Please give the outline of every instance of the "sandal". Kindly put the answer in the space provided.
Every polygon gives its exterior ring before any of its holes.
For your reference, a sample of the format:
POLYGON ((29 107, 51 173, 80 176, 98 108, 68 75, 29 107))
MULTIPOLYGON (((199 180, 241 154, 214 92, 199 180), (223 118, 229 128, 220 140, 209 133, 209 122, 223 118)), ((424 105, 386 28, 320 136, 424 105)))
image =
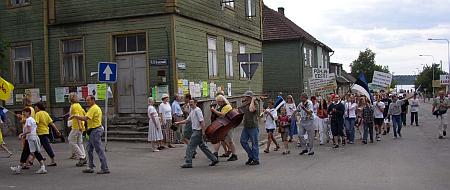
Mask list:
POLYGON ((263 151, 266 153, 269 153, 269 150, 267 149, 263 151))
POLYGON ((49 164, 46 166, 53 167, 51 166, 56 166, 58 165, 54 162, 49 164))
POLYGON ((274 148, 274 151, 278 151, 280 149, 279 145, 278 147, 274 148))
POLYGON ((231 151, 228 152, 227 150, 227 152, 221 155, 220 157, 229 157, 231 155, 231 151))

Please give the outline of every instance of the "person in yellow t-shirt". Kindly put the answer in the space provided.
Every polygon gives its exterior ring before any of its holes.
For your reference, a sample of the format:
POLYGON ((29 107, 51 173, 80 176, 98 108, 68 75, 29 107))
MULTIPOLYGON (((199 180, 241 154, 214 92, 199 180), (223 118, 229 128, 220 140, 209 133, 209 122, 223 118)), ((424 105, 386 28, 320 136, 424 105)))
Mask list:
POLYGON ((101 140, 104 130, 102 124, 102 112, 99 106, 95 102, 95 97, 91 96, 87 96, 86 100, 89 107, 88 111, 85 116, 72 115, 69 119, 73 119, 74 118, 81 121, 86 121, 88 127, 87 131, 87 135, 89 135, 89 139, 87 143, 88 161, 88 168, 84 169, 82 173, 93 173, 94 171, 93 154, 94 148, 97 153, 101 164, 101 171, 97 172, 97 174, 109 174, 110 172, 108 168, 107 162, 103 146, 101 140))
POLYGON ((50 131, 49 130, 49 125, 52 126, 53 130, 56 131, 57 135, 60 136, 61 134, 60 132, 49 115, 45 110, 45 107, 43 103, 39 102, 35 104, 35 111, 36 109, 35 119, 37 126, 37 134, 40 140, 40 142, 43 147, 51 159, 51 163, 47 165, 50 166, 55 166, 57 165, 54 159, 55 155, 53 150, 50 144, 49 135, 50 131))
MULTIPOLYGON (((3 139, 1 128, 0 129, 0 148, 1 148, 6 151, 9 155, 8 154, 8 158, 12 156, 12 152, 10 151, 6 145, 6 144, 3 139)), ((4 122, 5 122, 7 121, 3 121, 1 118, 0 120, 0 124, 1 124, 0 126, 4 124, 4 122)), ((2 111, 1 109, 0 111, 2 111)))
MULTIPOLYGON (((76 164, 77 167, 81 167, 87 164, 86 155, 85 149, 83 143, 83 133, 85 130, 84 121, 79 120, 75 118, 73 118, 69 120, 69 127, 71 127, 71 130, 68 137, 69 143, 71 146, 77 160, 78 159, 79 160, 76 164)), ((77 93, 73 92, 69 94, 69 100, 71 103, 70 111, 69 112, 70 116, 85 116, 86 114, 85 110, 82 107, 79 103, 79 99, 77 93)))
MULTIPOLYGON (((236 161, 237 157, 235 145, 233 141, 233 137, 234 129, 231 129, 228 133, 223 142, 224 143, 227 150, 225 151, 227 152, 220 156, 223 157, 229 157, 227 161, 236 161)), ((217 103, 219 107, 217 110, 213 108, 211 108, 211 112, 219 117, 225 117, 227 113, 233 109, 228 100, 222 95, 218 95, 216 98, 216 103, 217 103)), ((217 157, 218 156, 218 152, 220 148, 220 143, 216 143, 218 144, 214 144, 214 153, 217 157)))

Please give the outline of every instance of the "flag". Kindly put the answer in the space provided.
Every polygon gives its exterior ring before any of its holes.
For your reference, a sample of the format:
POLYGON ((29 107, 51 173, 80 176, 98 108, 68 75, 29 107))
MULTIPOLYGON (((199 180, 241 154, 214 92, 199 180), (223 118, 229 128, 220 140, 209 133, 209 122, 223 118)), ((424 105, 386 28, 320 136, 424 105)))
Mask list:
POLYGON ((284 99, 280 96, 278 96, 275 102, 275 110, 277 110, 286 103, 284 99))
POLYGON ((5 100, 5 101, 9 99, 11 95, 11 92, 14 88, 14 86, 10 83, 5 80, 1 77, 0 78, 0 100, 5 100))
POLYGON ((354 85, 351 87, 352 91, 356 91, 362 94, 371 100, 372 103, 374 100, 374 99, 370 92, 367 81, 364 74, 362 73, 360 73, 359 77, 356 81, 354 85))
POLYGON ((108 96, 109 98, 113 98, 113 94, 112 90, 110 86, 108 86, 107 91, 108 96))

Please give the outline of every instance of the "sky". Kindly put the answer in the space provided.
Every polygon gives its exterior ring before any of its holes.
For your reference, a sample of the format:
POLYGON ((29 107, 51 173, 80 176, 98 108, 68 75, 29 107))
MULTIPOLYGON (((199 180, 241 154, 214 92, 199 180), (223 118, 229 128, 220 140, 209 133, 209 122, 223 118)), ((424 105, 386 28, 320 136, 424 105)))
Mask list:
POLYGON ((450 39, 450 0, 313 0, 263 0, 267 6, 275 10, 279 7, 284 7, 286 16, 320 41, 332 48, 335 52, 331 58, 332 62, 342 63, 345 70, 350 72, 350 63, 358 57, 360 51, 370 48, 376 53, 376 63, 380 65, 387 65, 395 75, 414 75, 426 65, 431 65, 433 57, 422 57, 418 55, 433 55, 436 63, 443 62, 443 69, 449 72, 447 42, 443 41, 428 41, 427 38, 439 38, 450 39))

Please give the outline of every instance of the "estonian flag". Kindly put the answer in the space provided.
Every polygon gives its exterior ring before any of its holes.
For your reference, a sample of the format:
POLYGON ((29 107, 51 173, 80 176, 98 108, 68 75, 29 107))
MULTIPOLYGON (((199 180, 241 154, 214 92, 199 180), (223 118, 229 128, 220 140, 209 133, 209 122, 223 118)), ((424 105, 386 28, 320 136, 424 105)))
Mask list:
POLYGON ((366 80, 365 75, 362 73, 360 73, 359 77, 356 81, 354 85, 351 87, 352 91, 356 91, 362 94, 371 100, 372 103, 375 100, 370 92, 367 81, 366 80))
POLYGON ((275 108, 275 110, 277 110, 286 103, 284 99, 280 96, 278 96, 275 102, 275 106, 274 104, 275 108))

